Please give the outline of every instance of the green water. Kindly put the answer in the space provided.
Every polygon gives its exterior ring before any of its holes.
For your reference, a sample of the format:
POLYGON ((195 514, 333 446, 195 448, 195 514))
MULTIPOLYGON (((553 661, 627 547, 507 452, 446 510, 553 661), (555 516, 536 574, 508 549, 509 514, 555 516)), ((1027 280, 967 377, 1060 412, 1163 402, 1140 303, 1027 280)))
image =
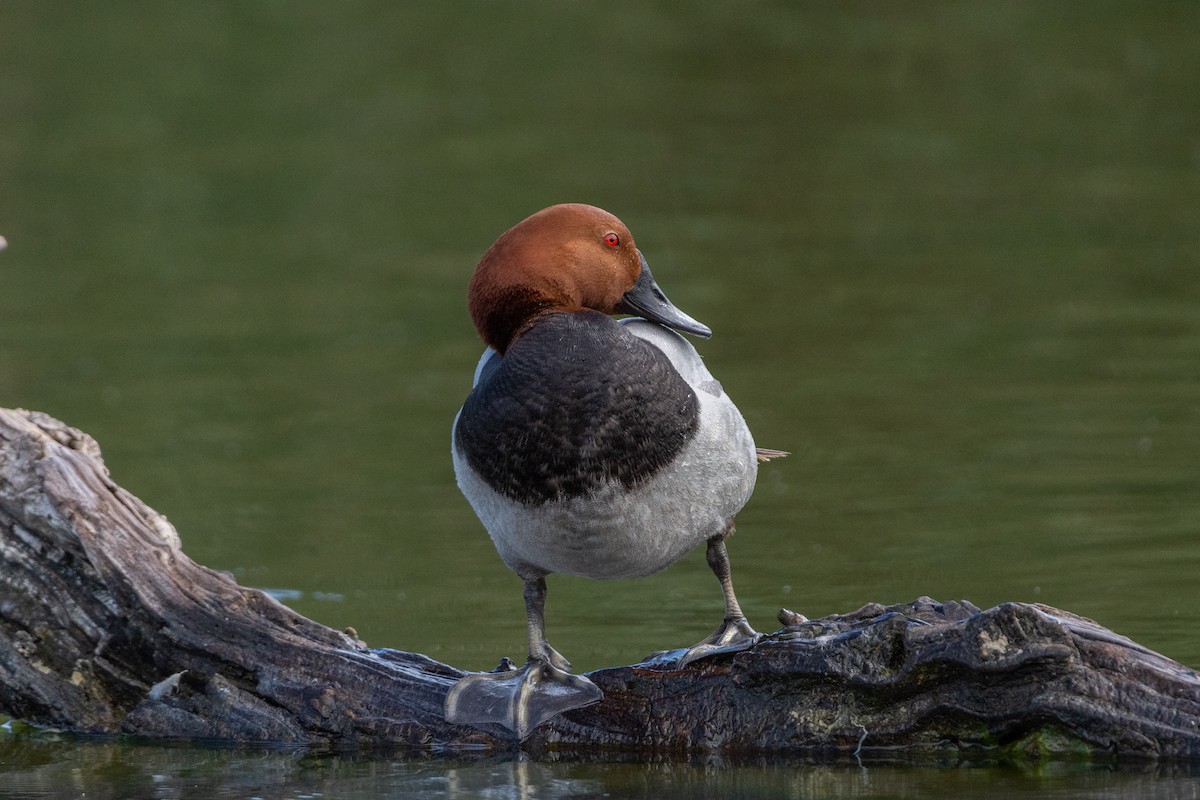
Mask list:
POLYGON ((596 798, 644 798, 648 800, 693 800, 700 798, 874 798, 880 800, 938 797, 1002 800, 1016 795, 1033 798, 1101 798, 1119 800, 1146 798, 1193 798, 1200 776, 1195 767, 1139 765, 1113 772, 1067 763, 1000 767, 995 766, 876 764, 785 764, 766 761, 737 764, 700 760, 687 763, 542 763, 496 759, 470 762, 319 756, 285 752, 221 750, 59 742, 23 743, 14 747, 0 742, 0 798, 79 797, 119 800, 146 798, 261 798, 265 800, 332 798, 539 798, 551 800, 592 800, 596 798))
MULTIPOLYGON (((369 644, 412 650, 470 669, 523 655, 524 627, 519 581, 505 570, 452 480, 448 426, 467 391, 480 346, 465 312, 465 287, 477 258, 506 227, 553 201, 590 201, 623 217, 673 301, 716 331, 700 349, 764 445, 794 452, 766 466, 731 547, 736 587, 752 623, 768 631, 780 605, 814 616, 925 595, 976 602, 1041 601, 1080 613, 1194 667, 1200 660, 1200 158, 1200 6, 1193 3, 952 4, 480 3, 9 4, 0 9, 0 235, 0 405, 43 409, 98 438, 115 479, 172 519, 191 558, 277 593, 300 611, 335 628, 352 624, 369 644)), ((698 640, 719 621, 721 597, 700 553, 659 576, 613 584, 551 577, 547 620, 554 645, 585 671, 698 640)), ((685 791, 701 774, 750 796, 832 794, 961 794, 966 778, 951 770, 876 770, 874 791, 854 772, 612 767, 585 793, 622 792, 622 780, 685 791)), ((422 791, 436 796, 452 767, 364 763, 345 773, 322 767, 326 793, 369 796, 363 773, 433 776, 422 791)), ((207 763, 212 785, 246 765, 231 756, 171 748, 153 752, 167 775, 207 763)), ((1118 778, 1071 770, 1020 777, 1024 789, 1117 790, 1118 778)), ((139 762, 151 752, 80 748, 64 758, 139 762)), ((38 755, 17 739, 6 744, 0 771, 38 755)), ((530 766, 548 785, 579 776, 566 765, 530 766)), ((514 764, 464 770, 515 787, 514 764)), ((1166 785, 1141 772, 1119 778, 1124 792, 1166 785)), ((252 758, 264 772, 293 769, 290 755, 252 758)), ((102 769, 83 780, 90 793, 113 786, 102 769)))

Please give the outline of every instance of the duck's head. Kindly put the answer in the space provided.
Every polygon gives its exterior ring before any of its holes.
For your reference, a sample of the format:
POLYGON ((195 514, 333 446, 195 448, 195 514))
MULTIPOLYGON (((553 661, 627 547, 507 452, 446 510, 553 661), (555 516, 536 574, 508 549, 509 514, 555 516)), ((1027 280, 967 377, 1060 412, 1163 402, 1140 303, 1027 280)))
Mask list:
POLYGON ((560 204, 535 213, 501 235, 482 258, 469 285, 469 309, 475 325, 485 343, 503 353, 514 338, 540 313, 593 309, 606 314, 625 313, 639 315, 679 331, 702 337, 711 336, 711 330, 676 308, 657 285, 628 228, 618 218, 599 208, 581 204, 560 204))

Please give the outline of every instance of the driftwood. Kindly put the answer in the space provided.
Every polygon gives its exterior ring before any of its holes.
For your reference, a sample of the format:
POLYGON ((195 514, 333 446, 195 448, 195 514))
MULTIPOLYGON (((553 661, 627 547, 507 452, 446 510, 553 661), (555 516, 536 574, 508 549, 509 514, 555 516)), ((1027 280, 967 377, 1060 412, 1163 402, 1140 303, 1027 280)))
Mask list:
MULTIPOLYGON (((316 624, 261 593, 187 559, 168 520, 110 480, 92 437, 38 412, 0 409, 0 712, 38 725, 79 732, 347 747, 496 752, 513 749, 507 732, 448 725, 441 714, 447 689, 465 673, 418 654, 366 647, 353 636, 316 624)), ((523 745, 530 750, 665 758, 686 753, 804 755, 907 753, 1076 753, 1200 759, 1200 674, 1083 618, 1044 606, 1010 603, 982 611, 965 602, 940 603, 924 598, 903 606, 869 605, 856 612, 812 621, 781 611, 782 628, 750 651, 699 661, 679 670, 654 661, 589 673, 606 695, 601 703, 565 714, 539 727, 523 745)))

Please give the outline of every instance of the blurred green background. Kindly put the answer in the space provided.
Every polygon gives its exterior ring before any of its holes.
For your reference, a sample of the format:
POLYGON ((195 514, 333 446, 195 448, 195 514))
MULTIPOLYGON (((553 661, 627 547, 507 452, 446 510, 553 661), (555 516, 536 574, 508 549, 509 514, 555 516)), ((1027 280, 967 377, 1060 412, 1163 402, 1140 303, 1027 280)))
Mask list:
MULTIPOLYGON (((771 631, 780 605, 814 616, 925 595, 976 602, 1040 601, 1081 613, 1194 667, 1200 659, 1200 150, 1200 6, 1193 2, 990 3, 146 3, 6 4, 0 9, 0 235, 0 405, 41 409, 95 435, 116 480, 173 520, 192 559, 274 592, 303 613, 335 627, 353 625, 369 644, 419 651, 468 669, 524 657, 520 582, 506 570, 453 482, 448 433, 481 349, 465 310, 465 288, 477 259, 500 232, 542 206, 569 200, 602 205, 626 221, 671 299, 716 332, 699 350, 746 415, 760 445, 793 451, 791 459, 766 465, 731 546, 735 583, 752 623, 771 631)), ((720 621, 720 593, 699 552, 663 575, 615 584, 550 578, 550 640, 582 670, 634 661, 652 650, 694 643, 720 621)))

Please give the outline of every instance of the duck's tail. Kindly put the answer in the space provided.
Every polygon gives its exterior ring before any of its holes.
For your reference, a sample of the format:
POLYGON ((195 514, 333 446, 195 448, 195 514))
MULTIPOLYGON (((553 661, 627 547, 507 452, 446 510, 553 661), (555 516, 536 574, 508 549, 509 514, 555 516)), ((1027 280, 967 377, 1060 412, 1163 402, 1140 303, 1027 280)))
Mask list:
POLYGON ((790 455, 790 452, 780 450, 764 448, 756 448, 757 460, 761 462, 769 461, 778 458, 782 458, 790 455))

